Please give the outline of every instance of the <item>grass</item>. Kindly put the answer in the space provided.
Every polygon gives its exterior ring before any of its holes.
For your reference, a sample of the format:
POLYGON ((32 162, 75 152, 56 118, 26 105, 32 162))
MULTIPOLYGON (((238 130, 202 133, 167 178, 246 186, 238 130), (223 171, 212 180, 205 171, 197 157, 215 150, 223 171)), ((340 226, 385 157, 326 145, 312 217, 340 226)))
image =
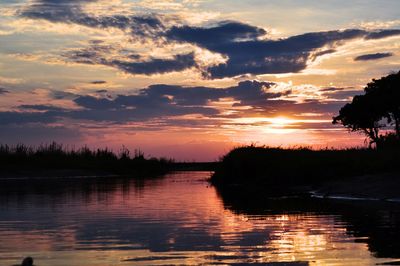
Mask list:
POLYGON ((283 148, 259 147, 252 145, 243 147, 235 148, 223 157, 219 166, 211 179, 212 183, 218 186, 229 184, 256 186, 264 188, 281 188, 293 186, 316 185, 327 181, 345 179, 353 176, 357 176, 390 172, 398 172, 400 169, 400 149, 387 149, 383 150, 369 149, 351 149, 337 150, 333 149, 313 150, 306 148, 284 149, 283 148))
POLYGON ((71 148, 54 142, 53 143, 37 146, 28 146, 23 144, 19 144, 14 146, 4 145, 0 145, 0 176, 27 174, 38 172, 57 170, 71 170, 82 171, 91 173, 114 174, 126 174, 140 176, 149 176, 161 174, 168 171, 172 162, 172 160, 152 158, 147 159, 141 151, 135 151, 132 156, 130 152, 125 146, 117 154, 108 148, 92 150, 85 146, 78 149, 71 148))

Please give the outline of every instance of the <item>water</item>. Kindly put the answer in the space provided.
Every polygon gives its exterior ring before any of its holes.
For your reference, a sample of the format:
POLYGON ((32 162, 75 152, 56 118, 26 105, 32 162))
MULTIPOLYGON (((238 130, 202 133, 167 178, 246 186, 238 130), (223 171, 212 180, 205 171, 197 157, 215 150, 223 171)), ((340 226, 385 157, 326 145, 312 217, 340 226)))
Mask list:
POLYGON ((147 180, 119 179, 76 179, 0 181, 0 265, 11 265, 19 263, 24 256, 33 256, 37 266, 55 266, 158 265, 242 265, 251 264, 266 265, 375 265, 400 258, 400 245, 396 242, 400 234, 400 209, 397 203, 364 202, 288 199, 268 199, 246 195, 235 192, 218 191, 204 180, 210 176, 209 172, 187 172, 168 175, 162 178, 147 180))

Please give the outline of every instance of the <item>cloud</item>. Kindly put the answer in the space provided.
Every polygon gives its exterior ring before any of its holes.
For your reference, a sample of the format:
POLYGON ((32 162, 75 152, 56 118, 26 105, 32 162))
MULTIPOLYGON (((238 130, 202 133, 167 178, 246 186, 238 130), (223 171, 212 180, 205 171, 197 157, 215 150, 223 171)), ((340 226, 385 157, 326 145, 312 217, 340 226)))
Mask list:
POLYGON ((10 93, 8 90, 2 87, 0 87, 0 95, 8 93, 10 93))
POLYGON ((358 29, 354 29, 307 33, 279 40, 259 39, 266 33, 260 29, 250 27, 227 27, 230 23, 208 28, 202 28, 186 26, 180 27, 172 27, 166 34, 167 38, 180 42, 188 42, 225 56, 229 59, 225 63, 206 68, 204 72, 205 77, 216 78, 232 77, 247 74, 266 74, 295 73, 305 69, 309 60, 314 60, 319 56, 334 52, 336 47, 347 41, 360 38, 369 39, 376 39, 383 38, 400 34, 400 30, 385 30, 372 32, 358 29), (215 38, 214 35, 221 31, 227 31, 223 38, 215 38))
POLYGON ((57 23, 71 23, 93 28, 115 28, 130 32, 132 36, 143 37, 147 36, 148 38, 156 37, 157 33, 165 30, 164 19, 165 16, 153 14, 137 15, 123 15, 119 14, 103 16, 98 16, 87 14, 83 8, 85 4, 98 2, 98 0, 54 0, 36 0, 23 9, 19 12, 21 17, 33 19, 41 19, 57 23))
POLYGON ((221 116, 221 110, 215 107, 213 103, 227 99, 233 99, 236 103, 231 107, 244 106, 261 109, 276 108, 279 103, 277 99, 283 95, 289 95, 290 91, 277 93, 269 91, 276 83, 253 81, 248 80, 239 83, 235 86, 225 88, 203 87, 188 87, 158 84, 147 87, 134 94, 118 95, 114 98, 101 95, 94 96, 90 95, 80 95, 69 93, 62 93, 55 91, 50 95, 55 99, 71 99, 78 108, 68 109, 52 105, 36 104, 26 104, 18 106, 19 111, 0 112, 0 124, 53 123, 64 119, 87 120, 95 122, 123 123, 155 120, 160 120, 187 115, 197 115, 214 118, 221 116))
POLYGON ((72 22, 76 23, 81 19, 81 15, 83 15, 83 11, 81 5, 87 3, 91 2, 95 2, 96 0, 92 1, 80 0, 70 0, 72 1, 64 0, 35 0, 25 8, 20 11, 20 15, 24 17, 35 19, 43 19, 54 22, 72 22))
POLYGON ((68 99, 74 99, 79 96, 79 95, 69 92, 63 91, 59 91, 53 90, 55 91, 51 91, 50 95, 53 99, 57 100, 68 99))
MULTIPOLYGON (((345 97, 349 95, 334 95, 338 93, 347 93, 346 90, 327 91, 323 100, 311 99, 305 99, 299 100, 298 95, 299 88, 293 87, 271 82, 264 82, 253 80, 247 80, 226 88, 195 86, 189 87, 174 85, 155 84, 144 88, 132 94, 126 93, 111 97, 104 94, 95 94, 83 95, 68 93, 62 102, 53 101, 57 105, 43 104, 26 104, 14 107, 16 111, 0 112, 0 127, 20 128, 25 126, 40 125, 44 127, 50 127, 61 125, 99 130, 105 129, 145 131, 193 128, 201 130, 213 129, 226 126, 230 127, 237 122, 237 118, 273 117, 278 116, 299 117, 303 114, 318 114, 319 118, 328 120, 343 106, 344 102, 340 97, 345 97), (64 106, 75 106, 70 108, 64 106)), ((242 124, 251 126, 254 122, 250 119, 242 124)), ((59 93, 51 93, 50 97, 60 98, 59 93)))
POLYGON ((136 62, 123 61, 119 60, 114 60, 106 63, 105 65, 113 66, 125 72, 133 74, 143 74, 147 75, 167 73, 176 71, 180 71, 191 68, 196 66, 196 62, 194 57, 194 53, 190 53, 186 54, 182 54, 174 55, 172 59, 164 59, 152 58, 148 61, 136 62))
POLYGON ((379 39, 389 37, 396 36, 400 35, 400 29, 386 29, 388 30, 383 30, 371 32, 365 37, 365 39, 370 40, 379 39))
POLYGON ((180 54, 174 55, 170 58, 156 58, 152 57, 143 59, 142 57, 135 54, 126 55, 126 50, 108 45, 99 44, 95 43, 91 43, 91 45, 85 48, 71 50, 64 53, 63 57, 72 62, 86 64, 95 64, 113 67, 130 74, 142 74, 147 75, 169 73, 169 72, 182 71, 197 66, 195 59, 194 53, 192 52, 185 54, 180 54), (113 55, 117 54, 117 56, 109 56, 113 55))
POLYGON ((332 92, 341 91, 345 89, 346 88, 338 87, 326 87, 328 88, 323 88, 318 91, 325 92, 332 92))
POLYGON ((98 85, 102 84, 106 84, 107 82, 108 81, 100 80, 94 80, 96 81, 91 81, 90 84, 98 85))
POLYGON ((151 56, 134 52, 127 54, 124 49, 120 50, 113 45, 106 46, 97 43, 85 48, 67 52, 64 56, 73 62, 88 64, 106 65, 123 71, 127 73, 149 75, 180 71, 192 68, 198 68, 205 78, 216 79, 239 76, 249 74, 254 75, 292 73, 297 73, 307 68, 309 63, 321 56, 335 52, 337 48, 345 42, 357 39, 373 40, 400 35, 400 30, 396 29, 374 30, 349 29, 318 32, 312 32, 280 39, 268 39, 267 31, 259 27, 237 21, 220 21, 211 25, 195 26, 186 24, 178 15, 142 14, 126 14, 94 15, 88 14, 84 4, 96 2, 95 0, 76 0, 72 1, 62 0, 36 0, 20 12, 20 16, 35 19, 42 19, 54 22, 72 23, 88 27, 104 29, 111 28, 116 28, 124 31, 132 41, 146 42, 150 40, 155 47, 161 48, 178 43, 192 46, 192 51, 181 54, 172 51, 167 58, 155 58, 151 56), (201 58, 196 58, 193 45, 207 50, 212 53, 217 54, 225 58, 224 62, 200 63, 201 58), (110 58, 110 51, 118 54, 118 58, 110 58))
POLYGON ((393 56, 395 54, 388 52, 384 52, 386 53, 377 53, 361 55, 354 58, 354 61, 363 61, 376 60, 384 58, 393 56))
POLYGON ((274 93, 268 92, 268 88, 269 89, 276 84, 271 82, 265 82, 251 81, 242 81, 236 86, 231 87, 227 89, 228 96, 240 102, 233 105, 236 106, 254 106, 252 107, 264 106, 268 100, 281 97, 284 93, 274 93))
POLYGON ((145 89, 140 90, 139 94, 131 95, 119 95, 114 99, 102 98, 98 98, 91 96, 79 96, 73 101, 79 106, 85 109, 68 114, 76 119, 86 119, 100 121, 120 122, 141 121, 152 119, 159 119, 172 116, 178 116, 192 114, 196 114, 206 116, 214 116, 220 113, 218 110, 206 105, 208 100, 216 100, 224 95, 224 91, 211 88, 187 88, 179 86, 159 85, 153 85, 145 89))
POLYGON ((207 48, 215 46, 220 46, 223 44, 229 43, 236 41, 253 40, 263 36, 267 33, 263 28, 261 28, 235 21, 223 21, 212 27, 207 27, 179 26, 174 26, 167 31, 166 36, 170 39, 198 44, 200 46, 207 48))
MULTIPOLYGON (((296 73, 306 69, 309 63, 319 57, 336 51, 336 47, 347 41, 362 38, 373 38, 383 38, 388 36, 387 30, 379 32, 370 32, 363 30, 353 29, 341 31, 333 31, 309 33, 278 40, 263 39, 267 33, 264 29, 237 22, 228 21, 209 28, 185 26, 178 27, 174 26, 162 35, 170 42, 190 43, 226 57, 226 63, 204 65, 197 63, 198 59, 193 52, 185 54, 176 54, 169 58, 158 58, 141 56, 125 49, 115 46, 92 42, 88 47, 67 51, 62 55, 72 62, 88 64, 97 64, 110 66, 131 74, 142 74, 147 75, 168 73, 193 68, 198 68, 204 76, 211 79, 237 76, 249 74, 255 75, 266 74, 296 73), (109 55, 118 55, 113 58, 109 55)), ((390 31, 391 36, 397 32, 390 31)))
POLYGON ((314 99, 310 99, 305 101, 301 103, 298 103, 286 104, 286 106, 281 106, 282 110, 286 113, 290 115, 296 115, 304 113, 312 113, 321 114, 330 118, 344 105, 344 102, 335 100, 331 101, 322 101, 314 99))
POLYGON ((324 96, 326 96, 330 99, 343 100, 347 100, 350 98, 356 96, 354 95, 359 95, 363 93, 363 91, 354 89, 347 90, 341 89, 343 90, 330 91, 326 91, 323 95, 324 96))
POLYGON ((25 109, 39 111, 46 111, 59 112, 66 111, 67 109, 51 105, 43 105, 38 104, 34 105, 23 105, 17 106, 21 109, 25 109))
MULTIPOLYGON (((47 124, 62 123, 66 121, 82 121, 94 125, 99 123, 118 124, 133 124, 146 127, 159 128, 176 126, 181 127, 193 125, 192 120, 198 120, 197 126, 209 126, 209 119, 214 120, 214 125, 221 125, 237 118, 258 116, 262 117, 280 115, 296 116, 306 113, 318 114, 329 118, 340 109, 349 98, 361 92, 357 90, 348 88, 314 88, 323 94, 321 99, 315 99, 313 94, 310 98, 297 97, 301 87, 283 86, 277 83, 252 80, 241 81, 236 85, 224 88, 196 86, 190 87, 175 85, 154 84, 139 90, 132 94, 121 94, 113 97, 102 93, 98 94, 82 95, 70 93, 62 94, 56 91, 49 95, 55 99, 70 100, 76 106, 72 109, 60 106, 43 104, 25 104, 16 107, 17 111, 0 112, 0 125, 14 125, 38 123, 47 124)), ((68 106, 72 106, 71 102, 68 106)))
POLYGON ((66 144, 69 143, 73 144, 82 139, 82 135, 79 129, 75 128, 71 128, 60 126, 52 127, 54 126, 46 126, 42 124, 25 124, 21 125, 11 124, 6 125, 0 124, 0 136, 1 142, 9 144, 16 144, 21 143, 37 145, 39 143, 48 143, 52 141, 57 141, 57 142, 66 144))
POLYGON ((0 125, 18 124, 35 123, 52 123, 57 121, 56 116, 53 112, 49 111, 50 112, 22 112, 9 111, 5 112, 0 112, 0 125))

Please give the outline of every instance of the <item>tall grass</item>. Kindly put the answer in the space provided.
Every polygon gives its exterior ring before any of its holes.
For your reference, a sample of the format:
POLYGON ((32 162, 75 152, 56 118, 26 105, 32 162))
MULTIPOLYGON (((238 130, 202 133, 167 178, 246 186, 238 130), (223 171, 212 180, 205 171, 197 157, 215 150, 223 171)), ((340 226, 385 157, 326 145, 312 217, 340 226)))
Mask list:
POLYGON ((231 151, 221 159, 221 164, 211 179, 214 184, 250 184, 269 186, 314 185, 324 181, 342 179, 355 176, 388 172, 400 172, 400 149, 381 150, 371 149, 350 149, 338 150, 332 149, 314 150, 307 148, 295 148, 289 149, 265 147, 259 147, 252 145, 243 147, 236 148, 231 151))
POLYGON ((12 146, 4 144, 0 145, 0 172, 16 172, 25 171, 46 170, 63 169, 86 170, 97 172, 124 173, 149 174, 166 172, 172 160, 154 158, 146 159, 140 150, 136 150, 132 156, 130 152, 126 147, 122 147, 120 151, 116 153, 107 148, 101 149, 90 149, 86 146, 77 149, 54 142, 37 146, 30 146, 22 144, 18 144, 12 146))

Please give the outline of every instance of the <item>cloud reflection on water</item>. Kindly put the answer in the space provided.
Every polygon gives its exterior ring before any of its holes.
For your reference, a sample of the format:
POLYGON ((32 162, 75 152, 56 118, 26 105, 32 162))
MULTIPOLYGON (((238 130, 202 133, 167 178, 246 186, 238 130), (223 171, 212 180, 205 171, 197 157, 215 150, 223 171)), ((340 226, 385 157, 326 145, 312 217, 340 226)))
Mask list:
POLYGON ((240 209, 225 196, 219 194, 203 180, 207 177, 208 173, 182 173, 159 179, 137 181, 129 179, 106 180, 102 179, 42 181, 22 181, 19 186, 6 186, 4 180, 0 190, 0 209, 2 220, 0 224, 0 239, 9 239, 0 243, 0 253, 15 256, 22 253, 34 253, 41 258, 40 265, 51 265, 60 258, 70 261, 75 254, 85 259, 89 265, 100 265, 100 260, 113 261, 112 265, 133 265, 151 263, 157 264, 170 263, 193 264, 222 262, 227 263, 255 263, 279 261, 307 261, 312 265, 328 265, 335 262, 344 265, 373 265, 380 260, 373 257, 369 250, 367 235, 355 237, 348 220, 341 216, 340 212, 318 211, 314 208, 294 211, 289 208, 271 208, 267 203, 263 212, 240 209), (51 193, 46 184, 55 188, 51 193))

